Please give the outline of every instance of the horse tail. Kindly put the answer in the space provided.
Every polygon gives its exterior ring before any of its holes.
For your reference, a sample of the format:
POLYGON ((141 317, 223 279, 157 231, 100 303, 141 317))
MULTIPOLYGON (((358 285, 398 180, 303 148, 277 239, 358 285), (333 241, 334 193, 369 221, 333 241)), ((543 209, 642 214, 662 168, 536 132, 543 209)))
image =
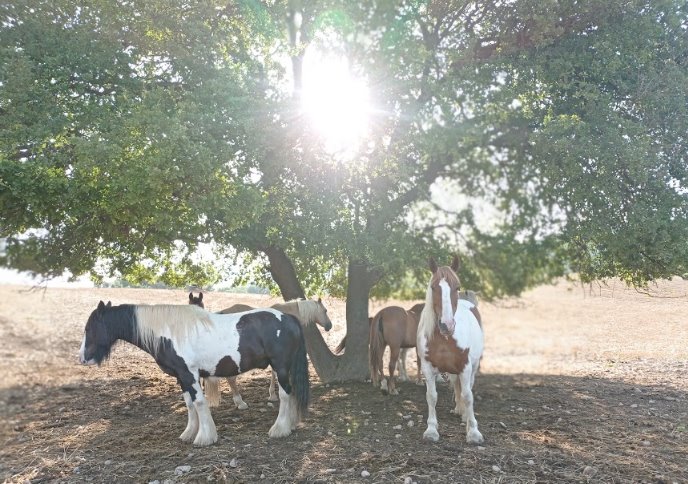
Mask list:
POLYGON ((335 349, 335 354, 341 354, 344 350, 346 346, 346 334, 342 339, 338 346, 335 349))
POLYGON ((300 418, 305 417, 308 413, 308 409, 310 394, 309 372, 305 341, 303 333, 299 325, 299 341, 298 346, 291 363, 290 372, 292 390, 297 402, 297 410, 300 418))
POLYGON ((382 316, 380 315, 378 319, 378 324, 376 325, 374 319, 370 325, 369 363, 371 378, 374 382, 374 375, 378 374, 380 370, 379 363, 382 359, 381 350, 382 348, 384 352, 384 345, 382 339, 382 316))
POLYGON ((204 387, 206 400, 207 400, 210 407, 215 407, 219 406, 221 399, 221 395, 219 387, 219 379, 215 378, 201 378, 204 387))

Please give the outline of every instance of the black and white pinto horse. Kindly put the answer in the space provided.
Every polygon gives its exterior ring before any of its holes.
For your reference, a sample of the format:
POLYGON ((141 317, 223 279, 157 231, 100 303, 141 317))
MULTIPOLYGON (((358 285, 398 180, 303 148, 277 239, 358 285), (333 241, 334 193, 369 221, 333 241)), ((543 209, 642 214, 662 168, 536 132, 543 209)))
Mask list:
POLYGON ((197 446, 205 446, 217 442, 217 431, 199 381, 201 377, 231 377, 255 368, 272 367, 278 376, 280 403, 277 419, 269 430, 269 437, 283 437, 289 435, 307 413, 310 389, 305 343, 301 324, 293 316, 271 309, 232 314, 212 314, 194 305, 126 305, 112 306, 101 301, 88 319, 80 351, 80 362, 87 365, 100 364, 109 357, 113 346, 119 340, 127 341, 150 353, 164 372, 175 377, 181 387, 188 412, 188 424, 179 439, 197 446))

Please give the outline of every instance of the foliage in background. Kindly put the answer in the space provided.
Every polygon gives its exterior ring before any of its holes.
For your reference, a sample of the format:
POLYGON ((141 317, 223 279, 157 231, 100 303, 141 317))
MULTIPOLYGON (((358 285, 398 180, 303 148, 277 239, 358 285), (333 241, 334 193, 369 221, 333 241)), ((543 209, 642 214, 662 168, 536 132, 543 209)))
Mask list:
POLYGON ((211 241, 241 251, 255 272, 242 272, 238 280, 273 284, 262 254, 279 249, 290 259, 305 292, 344 295, 351 282, 348 263, 362 260, 380 278, 371 295, 420 297, 427 279, 427 256, 447 261, 453 251, 462 254, 464 285, 491 297, 513 294, 573 270, 584 280, 617 276, 634 285, 688 271, 688 6, 683 2, 521 0, 514 2, 417 1, 233 2, 135 1, 123 3, 24 0, 0 5, 0 237, 9 237, 3 264, 50 275, 87 272, 106 259, 109 272, 140 282, 156 275, 172 284, 207 283, 217 276, 207 267, 176 267, 169 248, 182 244, 192 253, 199 243, 211 241), (289 62, 312 49, 346 55, 353 72, 368 83, 374 108, 370 134, 347 160, 327 151, 317 129, 304 118, 292 92, 289 62), (297 11, 302 17, 300 44, 289 43, 287 19, 297 11), (452 194, 431 191, 437 179, 452 180, 452 194), (486 228, 485 206, 493 211, 486 228))

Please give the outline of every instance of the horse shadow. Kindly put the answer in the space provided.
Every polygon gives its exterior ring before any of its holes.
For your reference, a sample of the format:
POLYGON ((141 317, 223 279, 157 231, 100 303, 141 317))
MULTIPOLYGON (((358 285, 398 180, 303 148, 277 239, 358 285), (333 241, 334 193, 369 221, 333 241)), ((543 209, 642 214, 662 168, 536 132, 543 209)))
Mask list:
POLYGON ((519 481, 528 482, 632 481, 679 482, 686 478, 683 457, 687 447, 686 423, 688 394, 685 390, 658 384, 636 384, 598 377, 531 374, 480 374, 475 384, 476 416, 487 442, 480 447, 468 445, 458 417, 450 413, 453 403, 449 385, 438 384, 439 443, 421 441, 427 415, 425 388, 406 381, 399 384, 400 395, 391 397, 365 383, 326 385, 314 382, 309 416, 296 432, 285 439, 269 439, 267 433, 277 413, 277 406, 267 403, 264 378, 246 378, 244 394, 250 409, 238 411, 228 397, 213 413, 218 428, 219 442, 207 448, 195 448, 176 439, 184 427, 186 410, 174 379, 163 375, 127 372, 121 375, 110 371, 107 378, 88 377, 63 385, 26 385, 0 389, 3 447, 0 451, 0 480, 65 480, 76 482, 101 478, 135 481, 172 478, 190 481, 226 477, 242 481, 282 481, 360 482, 362 470, 371 473, 375 481, 402 480, 409 476, 415 482, 519 481), (180 477, 174 474, 178 466, 189 465, 192 470, 180 477))

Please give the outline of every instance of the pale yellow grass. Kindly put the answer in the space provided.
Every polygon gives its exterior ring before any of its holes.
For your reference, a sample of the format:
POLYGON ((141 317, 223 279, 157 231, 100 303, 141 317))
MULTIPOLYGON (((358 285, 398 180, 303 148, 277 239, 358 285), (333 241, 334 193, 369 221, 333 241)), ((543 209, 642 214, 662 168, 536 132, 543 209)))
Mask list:
MULTIPOLYGON (((563 281, 553 286, 544 286, 525 293, 522 297, 495 303, 481 303, 486 335, 486 348, 482 366, 483 373, 579 374, 604 368, 613 370, 624 364, 650 364, 661 369, 663 363, 669 366, 688 363, 688 281, 677 280, 651 287, 652 297, 628 288, 616 280, 605 286, 582 287, 563 281)), ((100 300, 122 303, 149 304, 187 303, 188 292, 179 290, 52 288, 32 291, 26 286, 0 285, 0 337, 3 343, 0 353, 1 388, 44 377, 61 379, 81 378, 76 358, 86 319, 100 300), (43 374, 31 371, 37 367, 44 369, 43 374)), ((206 291, 204 300, 209 311, 218 311, 237 302, 265 308, 280 300, 266 295, 235 294, 206 291)), ((342 300, 324 298, 335 327, 328 333, 323 333, 330 347, 334 348, 345 333, 345 306, 342 300)), ((370 315, 385 306, 393 304, 410 307, 413 302, 393 301, 370 301, 370 315)), ((138 358, 151 358, 134 348, 124 345, 116 348, 113 358, 124 352, 138 358)), ((408 368, 415 375, 415 359, 410 354, 408 368)), ((633 373, 627 368, 627 377, 633 379, 633 373)))

